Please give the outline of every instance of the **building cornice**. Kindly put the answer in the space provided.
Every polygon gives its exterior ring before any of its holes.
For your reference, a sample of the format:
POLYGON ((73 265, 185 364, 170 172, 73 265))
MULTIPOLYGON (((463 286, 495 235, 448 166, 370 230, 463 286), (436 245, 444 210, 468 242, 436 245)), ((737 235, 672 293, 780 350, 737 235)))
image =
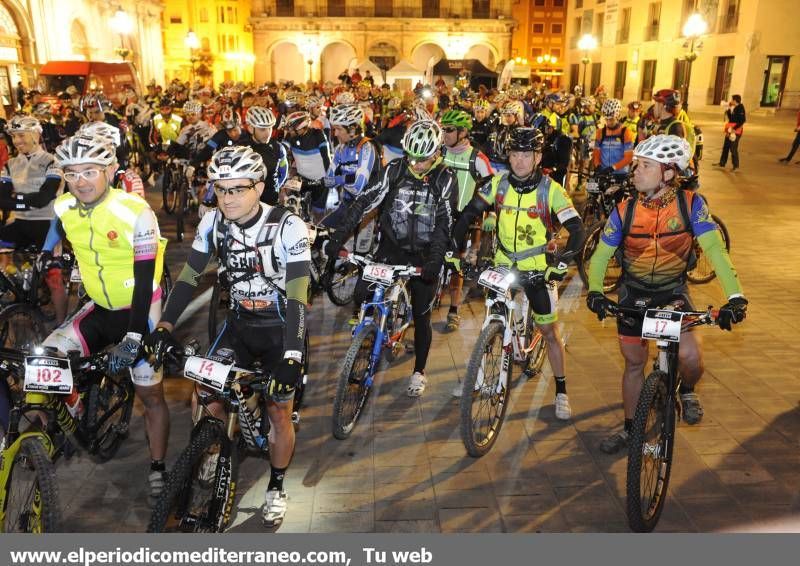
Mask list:
POLYGON ((436 18, 401 18, 347 17, 325 18, 289 17, 267 17, 255 16, 250 18, 254 33, 286 31, 349 31, 358 32, 379 30, 388 33, 396 32, 449 33, 511 33, 515 21, 506 19, 475 19, 471 20, 436 18))

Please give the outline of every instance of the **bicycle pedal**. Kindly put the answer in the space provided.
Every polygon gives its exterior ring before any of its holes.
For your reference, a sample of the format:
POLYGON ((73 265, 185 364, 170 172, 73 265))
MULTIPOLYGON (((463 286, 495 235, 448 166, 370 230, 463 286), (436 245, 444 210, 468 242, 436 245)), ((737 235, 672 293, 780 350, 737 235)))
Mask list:
POLYGON ((300 415, 298 411, 293 411, 291 415, 291 422, 296 425, 300 423, 300 415))

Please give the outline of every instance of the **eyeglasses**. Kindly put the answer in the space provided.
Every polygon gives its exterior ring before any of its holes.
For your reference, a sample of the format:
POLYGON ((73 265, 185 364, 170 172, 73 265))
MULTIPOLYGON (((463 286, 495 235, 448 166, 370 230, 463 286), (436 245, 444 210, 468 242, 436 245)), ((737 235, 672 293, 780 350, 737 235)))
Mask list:
POLYGON ((76 183, 82 178, 88 181, 93 181, 99 178, 103 170, 99 169, 87 169, 87 170, 75 172, 71 171, 65 172, 63 173, 63 177, 67 183, 76 183))
POLYGON ((220 198, 228 195, 236 197, 240 197, 244 195, 247 191, 256 187, 254 182, 248 185, 242 186, 227 187, 223 187, 218 184, 214 184, 214 190, 218 197, 220 198))

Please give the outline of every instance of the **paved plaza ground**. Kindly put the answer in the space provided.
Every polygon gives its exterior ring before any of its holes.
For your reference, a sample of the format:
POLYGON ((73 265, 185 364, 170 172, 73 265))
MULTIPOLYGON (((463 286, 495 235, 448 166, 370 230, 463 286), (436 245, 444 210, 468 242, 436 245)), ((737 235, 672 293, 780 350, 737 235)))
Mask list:
MULTIPOLYGON (((465 304, 461 332, 444 334, 445 306, 434 314, 434 339, 428 366, 429 387, 421 399, 409 399, 404 392, 413 364, 409 355, 382 371, 367 410, 350 439, 341 442, 331 437, 331 409, 338 364, 349 343, 349 309, 338 309, 325 299, 315 303, 311 312, 312 350, 311 376, 294 458, 286 480, 290 508, 279 532, 628 532, 625 511, 626 455, 607 456, 597 449, 599 440, 622 425, 621 359, 613 323, 601 325, 585 307, 585 294, 577 274, 563 286, 561 319, 568 335, 567 372, 573 420, 558 422, 553 415, 554 386, 548 366, 544 378, 518 383, 512 392, 510 411, 493 452, 481 459, 467 457, 458 433, 458 400, 450 395, 463 373, 484 315, 482 301, 465 304)), ((722 137, 720 120, 700 120, 706 134, 706 153, 701 169, 702 191, 731 232, 733 260, 750 302, 747 321, 732 333, 703 328, 706 373, 698 389, 706 414, 699 426, 679 425, 668 501, 657 531, 704 532, 723 530, 800 530, 800 373, 794 331, 800 332, 798 217, 800 213, 800 165, 779 165, 794 135, 792 118, 752 117, 741 143, 741 169, 736 173, 711 167, 718 158, 722 137)), ((85 456, 58 464, 66 528, 73 531, 144 531, 149 516, 144 488, 148 461, 139 403, 130 436, 113 461, 98 466, 85 456)), ((268 462, 251 458, 242 462, 232 532, 262 532, 259 510, 268 478, 268 462)), ((165 380, 172 420, 168 466, 187 443, 191 423, 188 405, 190 382, 177 375, 165 380)), ((691 286, 696 307, 725 302, 719 285, 691 286)), ((180 338, 205 338, 205 308, 180 328, 180 338)), ((178 273, 189 244, 171 244, 168 255, 173 275, 178 273)), ((163 232, 170 236, 174 221, 161 215, 163 232)))

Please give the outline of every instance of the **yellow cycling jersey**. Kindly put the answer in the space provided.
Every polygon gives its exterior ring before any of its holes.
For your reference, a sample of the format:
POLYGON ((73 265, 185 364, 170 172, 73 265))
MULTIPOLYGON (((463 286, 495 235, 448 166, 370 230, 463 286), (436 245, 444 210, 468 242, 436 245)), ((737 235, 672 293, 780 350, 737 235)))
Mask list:
POLYGON ((161 114, 157 114, 153 119, 153 126, 159 133, 162 143, 169 143, 173 142, 177 139, 181 129, 182 118, 174 113, 170 115, 169 120, 165 120, 161 114))
POLYGON ((82 206, 72 194, 68 193, 57 198, 54 205, 55 212, 71 245, 80 269, 82 281, 88 295, 98 305, 111 311, 131 307, 134 287, 134 259, 155 257, 156 265, 153 287, 154 291, 158 289, 162 273, 166 240, 161 238, 154 215, 142 223, 139 216, 150 207, 142 198, 118 189, 108 189, 108 194, 97 204, 89 208, 82 206))
POLYGON ((507 172, 503 172, 481 187, 478 192, 482 199, 497 209, 497 234, 499 246, 495 258, 495 263, 499 265, 517 264, 517 268, 523 271, 543 271, 548 266, 545 254, 554 216, 562 223, 571 218, 579 216, 566 192, 560 184, 546 176, 542 176, 535 189, 521 194, 512 186, 507 172))

